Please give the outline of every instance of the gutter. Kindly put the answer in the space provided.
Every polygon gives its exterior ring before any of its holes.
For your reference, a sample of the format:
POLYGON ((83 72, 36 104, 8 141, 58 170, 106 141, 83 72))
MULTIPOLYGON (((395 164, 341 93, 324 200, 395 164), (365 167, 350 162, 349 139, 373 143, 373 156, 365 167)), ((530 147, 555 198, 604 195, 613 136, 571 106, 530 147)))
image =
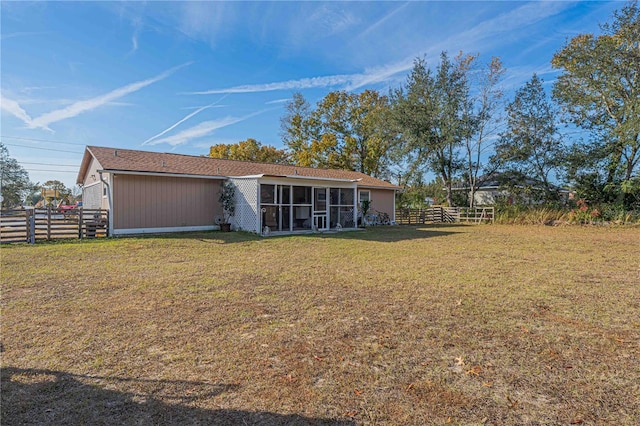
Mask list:
POLYGON ((201 179, 222 180, 226 180, 227 176, 205 175, 188 174, 178 173, 150 172, 132 171, 113 169, 104 169, 101 171, 113 174, 131 175, 150 176, 170 177, 193 178, 201 179))
POLYGON ((104 179, 103 174, 104 170, 97 170, 100 180, 107 188, 107 196, 109 207, 108 223, 109 229, 109 236, 113 236, 113 216, 112 193, 112 188, 108 181, 104 179))

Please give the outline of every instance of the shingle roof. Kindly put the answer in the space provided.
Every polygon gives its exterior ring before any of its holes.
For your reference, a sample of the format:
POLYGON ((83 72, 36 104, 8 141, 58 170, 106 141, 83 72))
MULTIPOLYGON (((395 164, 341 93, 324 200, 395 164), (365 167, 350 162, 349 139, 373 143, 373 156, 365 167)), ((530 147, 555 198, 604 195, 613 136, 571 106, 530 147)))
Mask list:
POLYGON ((349 180, 358 180, 358 186, 397 189, 398 187, 390 183, 359 172, 343 170, 325 169, 276 164, 209 158, 210 157, 165 153, 92 146, 88 146, 77 178, 78 184, 83 182, 92 155, 97 161, 104 171, 120 171, 162 173, 207 176, 229 176, 233 177, 258 175, 287 176, 349 180))

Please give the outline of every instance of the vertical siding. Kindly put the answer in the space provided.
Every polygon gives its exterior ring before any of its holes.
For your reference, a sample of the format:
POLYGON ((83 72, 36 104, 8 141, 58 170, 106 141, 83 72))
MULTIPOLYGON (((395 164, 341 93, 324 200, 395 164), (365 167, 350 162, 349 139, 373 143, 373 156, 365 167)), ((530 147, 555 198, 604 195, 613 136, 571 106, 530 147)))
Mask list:
POLYGON ((387 213, 392 220, 394 216, 394 203, 395 195, 393 190, 371 189, 371 208, 378 211, 387 213))
POLYGON ((221 208, 218 202, 218 193, 221 183, 216 180, 174 177, 148 176, 116 174, 113 180, 114 184, 114 229, 135 229, 214 225, 215 215, 221 215, 221 208))

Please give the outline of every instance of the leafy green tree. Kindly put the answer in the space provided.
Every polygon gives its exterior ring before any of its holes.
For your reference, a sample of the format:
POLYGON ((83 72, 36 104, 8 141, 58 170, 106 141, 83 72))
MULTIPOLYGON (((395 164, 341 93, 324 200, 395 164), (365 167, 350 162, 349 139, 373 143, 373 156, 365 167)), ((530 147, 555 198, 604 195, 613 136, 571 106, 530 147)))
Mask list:
POLYGON ((30 182, 29 177, 27 172, 15 159, 11 157, 7 148, 0 141, 0 184, 2 199, 0 205, 2 208, 19 206, 27 195, 32 189, 34 185, 30 182))
POLYGON ((573 38, 553 57, 552 66, 563 71, 554 85, 553 96, 562 106, 567 119, 572 123, 589 131, 591 140, 576 147, 575 151, 585 152, 589 161, 582 162, 580 155, 572 156, 573 162, 569 164, 569 178, 580 184, 588 183, 603 193, 599 198, 606 199, 609 191, 611 200, 623 194, 623 185, 637 176, 640 158, 640 9, 636 0, 614 13, 613 22, 601 25, 602 34, 598 36, 591 34, 582 34, 573 38))
POLYGON ((373 90, 367 90, 359 94, 354 94, 343 91, 330 92, 321 100, 313 111, 301 94, 297 93, 287 105, 287 112, 281 120, 281 130, 284 143, 289 149, 292 160, 296 165, 359 171, 380 178, 389 177, 390 150, 397 139, 386 125, 386 114, 388 110, 388 98, 373 90))
POLYGON ((558 197, 552 182, 552 173, 558 171, 563 161, 563 146, 557 130, 553 106, 547 97, 543 86, 543 82, 535 73, 531 80, 516 92, 515 99, 506 107, 507 117, 507 130, 501 134, 495 150, 495 154, 492 160, 498 167, 512 176, 522 175, 523 180, 530 179, 540 184, 547 200, 553 200, 558 197))
POLYGON ((419 176, 419 178, 406 182, 403 186, 403 191, 397 192, 396 201, 399 208, 427 208, 426 198, 431 198, 436 205, 444 203, 446 200, 446 192, 441 178, 437 177, 432 181, 428 183, 424 183, 419 176))
POLYGON ((298 92, 293 94, 292 98, 286 105, 286 113, 281 119, 281 137, 290 154, 290 158, 293 164, 300 166, 310 167, 319 165, 320 160, 315 153, 320 151, 316 145, 312 150, 312 145, 315 140, 317 146, 319 138, 318 124, 314 120, 311 114, 312 113, 311 106, 301 93, 298 92))
POLYGON ((263 145, 258 141, 252 138, 233 144, 218 144, 210 147, 209 157, 227 159, 268 163, 288 164, 288 156, 285 151, 268 145, 263 145))
POLYGON ((390 159, 388 153, 396 139, 387 130, 384 115, 389 105, 387 97, 380 95, 376 90, 366 90, 358 94, 348 93, 344 91, 337 91, 329 93, 318 105, 313 114, 320 126, 322 136, 333 142, 328 148, 327 157, 335 159, 334 164, 329 164, 337 168, 359 171, 377 177, 388 177, 388 167, 390 159))
POLYGON ((409 167, 414 170, 431 170, 441 178, 446 191, 447 204, 453 205, 452 186, 454 177, 460 170, 459 148, 468 129, 466 113, 469 92, 468 73, 474 57, 460 54, 453 62, 444 51, 435 74, 427 67, 426 61, 417 59, 404 87, 396 90, 392 93, 391 100, 393 107, 393 119, 403 137, 406 157, 409 167))

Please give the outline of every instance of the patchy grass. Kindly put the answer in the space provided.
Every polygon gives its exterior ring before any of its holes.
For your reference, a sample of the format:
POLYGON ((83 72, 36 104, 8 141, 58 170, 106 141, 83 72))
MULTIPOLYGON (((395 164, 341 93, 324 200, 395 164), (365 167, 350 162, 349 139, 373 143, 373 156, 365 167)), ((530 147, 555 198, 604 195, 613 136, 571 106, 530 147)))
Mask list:
POLYGON ((247 234, 206 233, 177 236, 75 241, 1 247, 2 311, 2 423, 171 424, 576 424, 639 424, 640 416, 640 228, 493 226, 373 227, 365 231, 336 234, 261 238, 247 234))

